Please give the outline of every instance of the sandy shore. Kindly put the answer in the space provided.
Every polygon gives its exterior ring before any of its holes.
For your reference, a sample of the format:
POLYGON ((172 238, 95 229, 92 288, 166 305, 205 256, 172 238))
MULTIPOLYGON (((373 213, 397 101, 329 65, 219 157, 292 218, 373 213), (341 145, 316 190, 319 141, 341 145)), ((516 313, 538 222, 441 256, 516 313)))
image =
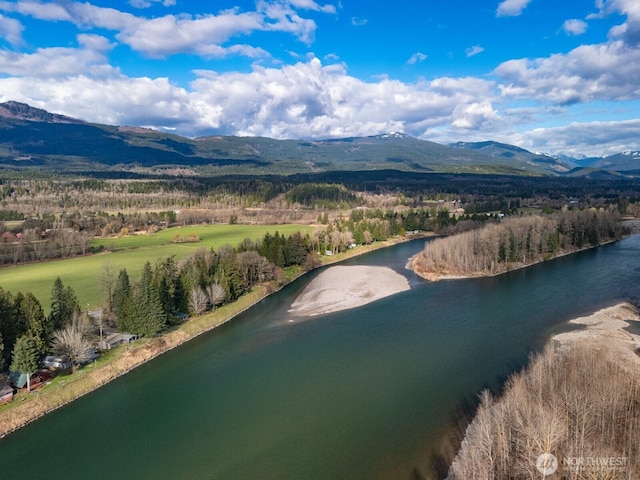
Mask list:
POLYGON ((324 271, 310 283, 294 302, 289 311, 293 316, 302 317, 319 315, 358 307, 388 296, 410 289, 408 281, 405 277, 389 268, 368 266, 333 266, 324 271))
POLYGON ((622 361, 634 362, 640 366, 640 335, 633 334, 624 329, 632 323, 640 321, 640 315, 637 308, 630 304, 625 302, 598 311, 591 315, 574 319, 569 322, 571 324, 586 327, 581 329, 555 335, 552 339, 560 349, 568 348, 578 343, 590 343, 604 345, 619 352, 622 361))

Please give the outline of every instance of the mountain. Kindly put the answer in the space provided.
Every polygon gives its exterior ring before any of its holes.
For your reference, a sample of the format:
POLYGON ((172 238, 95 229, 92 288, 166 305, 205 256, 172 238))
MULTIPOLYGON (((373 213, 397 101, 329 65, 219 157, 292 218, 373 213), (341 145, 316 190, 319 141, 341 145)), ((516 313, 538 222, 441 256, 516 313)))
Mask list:
POLYGON ((448 145, 453 148, 476 151, 484 154, 494 159, 499 160, 519 161, 531 166, 544 169, 558 173, 565 173, 571 170, 576 164, 570 160, 539 153, 534 153, 516 146, 501 143, 493 141, 486 141, 484 142, 459 142, 448 145))
POLYGON ((61 123, 74 124, 85 123, 79 120, 62 115, 50 113, 44 110, 32 107, 23 103, 12 101, 0 104, 0 122, 4 119, 12 121, 20 120, 36 122, 61 123))
POLYGON ((602 160, 602 157, 589 157, 582 155, 575 156, 571 156, 564 154, 559 154, 558 159, 567 164, 576 167, 591 167, 595 163, 600 160, 602 160))
POLYGON ((597 168, 613 170, 621 172, 625 172, 640 171, 640 152, 636 151, 628 151, 616 154, 597 160, 590 165, 597 168))
POLYGON ((80 172, 118 172, 136 170, 159 173, 178 167, 188 167, 207 174, 285 174, 342 171, 397 170, 411 172, 428 172, 533 175, 555 175, 567 173, 578 164, 545 155, 532 153, 521 148, 496 142, 458 143, 449 146, 422 140, 397 132, 371 136, 311 141, 297 140, 278 140, 261 137, 211 136, 192 139, 134 126, 115 126, 95 124, 52 113, 17 102, 0 103, 0 168, 33 168, 63 173, 80 172))

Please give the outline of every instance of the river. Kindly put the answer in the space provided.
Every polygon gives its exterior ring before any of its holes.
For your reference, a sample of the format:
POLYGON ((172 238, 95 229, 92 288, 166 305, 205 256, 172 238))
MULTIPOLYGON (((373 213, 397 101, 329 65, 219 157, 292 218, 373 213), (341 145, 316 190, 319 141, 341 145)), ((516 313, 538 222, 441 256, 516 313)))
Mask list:
POLYGON ((482 388, 495 386, 525 363, 530 353, 538 348, 569 319, 624 300, 638 299, 640 280, 640 234, 617 243, 540 264, 498 277, 429 283, 403 268, 408 258, 421 249, 424 241, 410 242, 348 260, 343 265, 386 265, 407 276, 412 289, 359 308, 322 316, 294 324, 287 323, 287 310, 316 272, 294 282, 225 325, 167 353, 98 390, 29 425, 0 441, 0 476, 15 479, 203 479, 344 480, 410 479, 429 462, 428 451, 461 402, 474 398, 482 388))

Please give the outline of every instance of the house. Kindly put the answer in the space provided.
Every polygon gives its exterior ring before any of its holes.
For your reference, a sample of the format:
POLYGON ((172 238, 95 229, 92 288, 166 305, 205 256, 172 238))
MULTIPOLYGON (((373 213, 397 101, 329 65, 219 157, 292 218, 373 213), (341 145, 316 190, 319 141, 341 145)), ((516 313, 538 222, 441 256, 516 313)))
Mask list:
POLYGON ((99 344, 99 348, 102 350, 108 350, 116 347, 123 344, 127 344, 135 341, 139 339, 138 335, 134 335, 127 333, 113 333, 106 336, 99 344))
POLYGON ((80 365, 85 365, 90 363, 96 361, 100 354, 97 350, 97 349, 93 348, 89 353, 88 356, 85 360, 79 361, 80 365))
POLYGON ((65 356, 46 356, 43 362, 43 365, 48 368, 54 370, 69 370, 72 368, 72 364, 70 360, 65 356))
MULTIPOLYGON (((49 380, 55 376, 55 373, 49 370, 42 369, 31 375, 30 383, 30 387, 32 391, 45 385, 49 380)), ((16 389, 23 389, 27 388, 27 374, 18 372, 10 372, 9 377, 11 382, 16 389)))
POLYGON ((12 387, 11 386, 7 384, 2 384, 4 385, 0 385, 0 404, 10 403, 13 399, 14 392, 12 387))

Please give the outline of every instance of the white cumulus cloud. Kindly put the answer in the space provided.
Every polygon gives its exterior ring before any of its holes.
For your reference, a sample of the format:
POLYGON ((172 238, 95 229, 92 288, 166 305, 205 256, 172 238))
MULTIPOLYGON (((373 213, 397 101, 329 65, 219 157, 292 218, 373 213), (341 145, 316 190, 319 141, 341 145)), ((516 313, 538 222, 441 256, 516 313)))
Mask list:
POLYGON ((640 84, 634 80, 640 77, 640 49, 630 49, 621 40, 597 45, 583 45, 565 54, 557 54, 546 58, 510 60, 498 66, 495 72, 501 79, 500 88, 503 95, 507 97, 533 99, 554 104, 565 105, 599 100, 620 101, 640 98, 640 84))
MULTIPOLYGON (((241 11, 237 8, 222 11, 217 14, 192 15, 186 14, 151 17, 138 16, 112 8, 97 6, 90 3, 67 1, 53 4, 36 2, 32 0, 19 0, 15 2, 0 1, 0 11, 13 12, 48 21, 69 21, 86 30, 104 29, 116 32, 115 37, 118 41, 147 56, 160 58, 179 53, 186 53, 218 57, 230 54, 247 54, 252 57, 265 54, 259 47, 250 48, 240 42, 238 47, 230 48, 229 42, 237 36, 247 36, 256 31, 269 31, 289 33, 305 43, 311 43, 317 27, 314 20, 300 16, 297 9, 312 10, 334 14, 336 10, 332 4, 320 5, 311 0, 272 1, 258 0, 254 11, 241 11)), ((140 8, 144 6, 151 0, 134 0, 140 8)), ((165 0, 165 5, 170 5, 173 0, 165 0)))
POLYGON ((368 23, 368 19, 353 17, 351 19, 352 26, 363 26, 367 24, 368 23))
POLYGON ((32 1, 19 0, 15 2, 5 1, 0 1, 0 10, 7 12, 13 12, 34 17, 41 20, 62 21, 72 21, 71 15, 67 11, 63 5, 55 3, 44 3, 32 1))
POLYGON ((475 45, 471 47, 470 47, 465 50, 465 53, 467 57, 471 57, 483 52, 484 48, 479 45, 475 45))
POLYGON ((39 77, 43 82, 66 77, 70 75, 103 75, 108 76, 117 70, 107 64, 106 54, 113 46, 108 39, 97 35, 81 34, 77 38, 81 48, 54 47, 50 48, 41 48, 32 53, 23 53, 0 50, 0 73, 22 77, 39 77))
POLYGON ((147 8, 151 7, 154 3, 159 3, 166 7, 168 7, 176 5, 176 0, 129 0, 129 4, 135 8, 147 8))
POLYGON ((500 17, 505 16, 519 16, 531 1, 532 0, 504 0, 497 6, 496 16, 500 17))
POLYGON ((587 23, 581 20, 577 19, 571 19, 564 22, 562 27, 566 34, 576 36, 581 35, 585 33, 587 29, 587 23))
MULTIPOLYGON (((323 66, 318 59, 314 58, 309 61, 276 69, 255 66, 250 74, 234 73, 197 72, 201 77, 192 83, 193 97, 201 105, 216 105, 219 115, 209 116, 216 121, 209 125, 201 123, 199 129, 216 128, 222 133, 268 136, 279 138, 318 138, 366 135, 398 130, 417 135, 436 125, 449 124, 462 117, 460 106, 477 103, 478 96, 491 97, 492 82, 471 78, 441 78, 430 82, 406 83, 382 77, 377 82, 366 82, 348 75, 343 65, 323 66)), ((483 123, 481 117, 485 113, 495 118, 495 111, 470 108, 468 118, 473 117, 465 128, 473 128, 483 123)))
POLYGON ((482 127, 495 120, 498 120, 498 115, 489 101, 485 101, 481 102, 475 102, 464 105, 460 105, 455 108, 453 114, 453 120, 452 125, 459 128, 470 129, 477 129, 482 127))
POLYGON ((408 64, 415 64, 424 61, 428 56, 425 54, 421 52, 417 52, 413 54, 412 54, 410 58, 407 61, 408 64))
POLYGON ((640 140, 637 134, 640 129, 640 119, 605 122, 598 121, 592 122, 575 122, 568 125, 546 128, 536 128, 512 138, 511 142, 517 142, 525 148, 535 151, 543 151, 547 153, 564 153, 570 155, 607 156, 627 150, 640 150, 640 140))
POLYGON ((4 16, 0 14, 0 37, 5 39, 8 43, 15 46, 19 45, 23 43, 22 34, 24 28, 22 24, 18 21, 14 19, 4 16))

